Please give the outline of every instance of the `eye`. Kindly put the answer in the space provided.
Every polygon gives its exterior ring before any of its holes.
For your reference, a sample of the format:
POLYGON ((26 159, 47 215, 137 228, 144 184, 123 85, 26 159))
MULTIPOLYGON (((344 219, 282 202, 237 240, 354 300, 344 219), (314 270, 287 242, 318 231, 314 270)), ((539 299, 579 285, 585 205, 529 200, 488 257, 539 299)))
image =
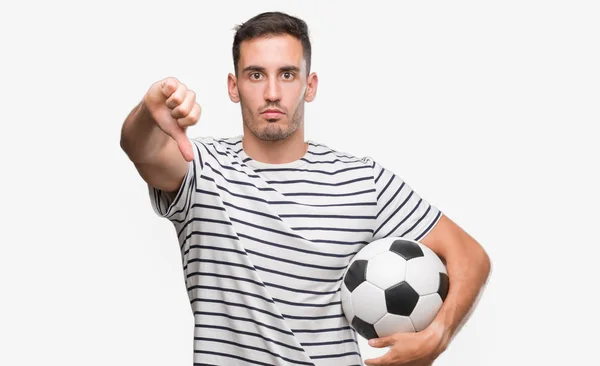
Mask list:
POLYGON ((293 72, 285 72, 282 74, 284 79, 287 80, 292 80, 294 77, 295 76, 293 72))
POLYGON ((255 72, 250 74, 250 79, 255 80, 259 80, 262 75, 260 74, 262 73, 255 72))

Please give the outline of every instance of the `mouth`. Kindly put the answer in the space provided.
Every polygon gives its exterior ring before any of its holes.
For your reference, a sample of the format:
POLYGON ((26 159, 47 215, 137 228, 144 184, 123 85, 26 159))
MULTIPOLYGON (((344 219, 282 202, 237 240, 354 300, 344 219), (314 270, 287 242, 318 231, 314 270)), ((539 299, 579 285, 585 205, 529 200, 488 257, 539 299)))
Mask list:
POLYGON ((283 112, 279 110, 275 109, 268 109, 261 113, 265 118, 270 119, 278 118, 282 116, 283 114, 283 112))

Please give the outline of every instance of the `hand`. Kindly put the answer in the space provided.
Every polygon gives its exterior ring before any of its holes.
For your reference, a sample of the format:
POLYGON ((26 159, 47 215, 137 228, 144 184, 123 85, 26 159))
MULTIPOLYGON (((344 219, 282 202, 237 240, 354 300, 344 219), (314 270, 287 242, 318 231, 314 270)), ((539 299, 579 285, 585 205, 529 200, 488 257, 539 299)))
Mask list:
POLYGON ((196 124, 200 116, 201 110, 195 99, 196 95, 194 91, 188 89, 185 85, 175 78, 169 77, 153 84, 149 89, 145 95, 141 106, 150 116, 156 123, 161 130, 175 140, 184 158, 188 161, 192 161, 194 156, 191 144, 186 134, 186 128, 196 124))
POLYGON ((386 337, 376 338, 370 340, 369 345, 376 348, 390 347, 389 351, 383 355, 377 358, 365 360, 365 364, 369 366, 397 366, 401 365, 412 366, 430 366, 433 362, 446 348, 446 336, 443 328, 433 322, 428 328, 416 333, 396 333, 386 337))

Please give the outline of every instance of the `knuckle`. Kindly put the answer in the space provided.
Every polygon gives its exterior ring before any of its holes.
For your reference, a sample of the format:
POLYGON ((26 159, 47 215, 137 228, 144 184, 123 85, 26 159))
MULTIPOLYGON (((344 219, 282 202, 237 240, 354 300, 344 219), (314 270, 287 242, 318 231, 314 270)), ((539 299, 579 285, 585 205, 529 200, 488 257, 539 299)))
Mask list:
POLYGON ((187 127, 189 125, 189 121, 188 117, 177 118, 177 124, 181 127, 187 127))
POLYGON ((179 82, 176 78, 172 77, 166 77, 162 82, 158 82, 165 86, 167 90, 176 90, 178 86, 179 82))
POLYGON ((180 108, 180 114, 185 117, 185 116, 189 116, 191 113, 193 108, 192 106, 182 105, 180 108))
POLYGON ((181 118, 182 117, 178 109, 174 109, 172 110, 171 111, 171 117, 175 119, 181 118))
POLYGON ((200 108, 195 106, 197 106, 196 104, 192 110, 189 115, 190 119, 194 122, 196 122, 198 119, 200 115, 200 108))
POLYGON ((182 103, 182 99, 180 95, 176 93, 174 93, 169 100, 168 103, 169 104, 174 107, 179 105, 182 103))

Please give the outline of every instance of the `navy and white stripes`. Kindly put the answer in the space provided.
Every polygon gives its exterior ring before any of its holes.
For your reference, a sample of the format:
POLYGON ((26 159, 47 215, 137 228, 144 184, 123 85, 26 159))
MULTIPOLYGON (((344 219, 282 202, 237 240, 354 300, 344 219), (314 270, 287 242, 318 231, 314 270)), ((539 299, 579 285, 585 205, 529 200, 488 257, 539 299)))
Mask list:
POLYGON ((180 246, 187 290, 195 319, 194 342, 194 361, 196 365, 362 365, 356 334, 343 316, 339 291, 344 271, 354 255, 371 241, 387 236, 402 236, 418 240, 428 233, 441 216, 441 212, 424 200, 397 176, 368 157, 360 158, 338 152, 324 145, 309 141, 308 151, 302 159, 286 164, 267 164, 250 159, 242 149, 241 136, 222 139, 203 137, 191 139, 195 157, 189 167, 179 192, 173 197, 148 185, 153 210, 158 214, 170 220, 176 229, 180 246))

